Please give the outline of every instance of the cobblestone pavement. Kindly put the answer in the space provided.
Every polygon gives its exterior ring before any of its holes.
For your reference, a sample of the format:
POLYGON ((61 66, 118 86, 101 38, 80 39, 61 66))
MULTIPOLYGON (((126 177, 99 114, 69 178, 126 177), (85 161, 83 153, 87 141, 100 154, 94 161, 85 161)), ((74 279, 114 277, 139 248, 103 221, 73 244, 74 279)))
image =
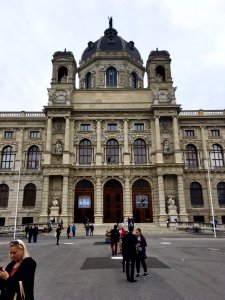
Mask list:
MULTIPOLYGON (((110 244, 104 243, 104 236, 84 237, 78 237, 74 239, 67 239, 63 236, 58 247, 53 236, 39 236, 37 244, 27 244, 30 253, 37 263, 35 283, 35 300, 112 300, 122 299, 137 300, 145 299, 156 300, 205 299, 220 300, 224 299, 225 257, 225 238, 216 239, 212 237, 177 236, 171 237, 153 235, 152 237, 146 236, 148 244, 148 271, 151 276, 145 279, 141 278, 135 283, 130 283, 126 281, 125 275, 122 271, 120 255, 111 258, 110 244)), ((0 255, 1 263, 5 266, 8 262, 7 252, 9 241, 13 238, 0 237, 0 255)))

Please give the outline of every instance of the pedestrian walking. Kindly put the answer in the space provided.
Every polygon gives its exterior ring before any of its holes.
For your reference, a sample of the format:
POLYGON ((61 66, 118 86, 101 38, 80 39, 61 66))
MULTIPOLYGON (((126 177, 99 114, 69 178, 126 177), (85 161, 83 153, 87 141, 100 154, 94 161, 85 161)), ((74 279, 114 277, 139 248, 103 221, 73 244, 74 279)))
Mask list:
POLYGON ((72 237, 70 235, 71 229, 70 225, 68 225, 67 230, 67 238, 70 239, 72 237))
POLYGON ((93 236, 94 229, 94 225, 92 224, 88 227, 90 227, 90 235, 93 236))
POLYGON ((15 240, 9 243, 9 256, 11 261, 6 268, 0 266, 0 287, 1 293, 0 300, 21 299, 34 300, 34 278, 36 266, 36 262, 30 257, 25 245, 22 240, 15 240))
POLYGON ((56 230, 56 241, 57 239, 56 244, 57 245, 59 245, 59 241, 61 232, 61 224, 58 224, 58 226, 56 230))
POLYGON ((111 230, 111 245, 112 255, 117 255, 117 246, 119 241, 120 235, 120 234, 117 228, 117 225, 114 225, 114 229, 111 230))
POLYGON ((37 242, 38 230, 38 226, 36 225, 35 224, 32 230, 33 243, 36 243, 37 242))
POLYGON ((128 228, 128 233, 123 237, 122 244, 122 250, 123 256, 125 260, 126 268, 126 273, 127 281, 132 282, 136 282, 136 280, 134 278, 135 261, 136 257, 136 250, 137 238, 133 233, 133 228, 134 227, 130 226, 128 228))
POLYGON ((29 227, 30 226, 26 225, 25 230, 25 235, 27 239, 29 235, 29 227))
POLYGON ((73 223, 72 228, 72 233, 73 237, 75 237, 76 229, 76 227, 73 223))
POLYGON ((33 233, 33 229, 31 225, 29 228, 28 235, 28 243, 31 243, 33 233))
POLYGON ((62 218, 60 222, 61 228, 62 230, 63 228, 63 220, 62 218))
POLYGON ((140 277, 140 269, 140 265, 142 265, 144 272, 144 273, 141 277, 144 278, 148 277, 148 275, 146 261, 145 261, 147 257, 146 252, 147 243, 146 240, 142 234, 140 228, 137 228, 135 232, 137 237, 136 252, 137 252, 136 257, 136 270, 137 272, 136 277, 140 277))
POLYGON ((87 237, 89 234, 89 232, 90 228, 89 223, 86 223, 85 227, 86 235, 87 237))

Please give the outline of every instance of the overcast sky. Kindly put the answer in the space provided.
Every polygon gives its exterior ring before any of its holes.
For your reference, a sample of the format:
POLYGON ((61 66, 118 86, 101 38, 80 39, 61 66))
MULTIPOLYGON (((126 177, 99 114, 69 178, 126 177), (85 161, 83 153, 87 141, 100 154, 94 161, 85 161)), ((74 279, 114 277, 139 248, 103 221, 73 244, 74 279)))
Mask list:
POLYGON ((177 88, 176 95, 177 103, 182 105, 182 109, 204 109, 208 110, 225 108, 225 0, 86 0, 10 0, 1 2, 0 15, 0 111, 41 111, 48 101, 47 96, 47 89, 50 85, 52 68, 51 59, 55 51, 63 51, 65 47, 68 51, 72 51, 78 65, 82 54, 89 41, 95 41, 101 37, 108 26, 108 16, 113 16, 113 26, 126 41, 133 40, 142 57, 145 67, 150 51, 156 49, 169 51, 172 59, 171 67, 174 84, 177 88))

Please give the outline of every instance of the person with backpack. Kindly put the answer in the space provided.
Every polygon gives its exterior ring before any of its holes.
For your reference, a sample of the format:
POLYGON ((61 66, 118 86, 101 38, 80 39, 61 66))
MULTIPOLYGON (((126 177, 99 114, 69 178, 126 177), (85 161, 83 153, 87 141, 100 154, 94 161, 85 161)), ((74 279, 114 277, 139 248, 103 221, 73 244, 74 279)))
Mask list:
POLYGON ((114 225, 114 229, 111 230, 111 245, 112 255, 117 255, 117 246, 119 241, 120 235, 120 234, 117 228, 117 225, 114 225))

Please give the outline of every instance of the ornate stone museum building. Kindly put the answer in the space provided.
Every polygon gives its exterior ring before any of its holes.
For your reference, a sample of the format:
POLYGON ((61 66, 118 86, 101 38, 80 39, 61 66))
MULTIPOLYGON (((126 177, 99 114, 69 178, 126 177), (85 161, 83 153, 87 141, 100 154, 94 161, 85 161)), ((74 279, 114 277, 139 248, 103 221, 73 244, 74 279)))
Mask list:
POLYGON ((0 112, 0 157, 1 161, 0 180, 0 225, 10 225, 14 223, 15 213, 18 208, 18 224, 48 222, 51 217, 68 222, 81 223, 85 217, 98 224, 120 221, 130 216, 134 216, 135 222, 165 224, 168 217, 183 221, 211 222, 212 218, 212 204, 218 223, 225 223, 225 169, 224 165, 225 135, 225 110, 182 110, 181 105, 177 103, 171 73, 171 59, 168 51, 158 49, 151 51, 145 67, 140 54, 133 41, 128 42, 119 36, 110 19, 109 26, 97 41, 89 43, 83 53, 78 67, 72 52, 66 50, 54 52, 52 63, 52 77, 48 93, 48 104, 43 108, 43 112, 0 112), (144 77, 147 73, 147 87, 144 87, 144 77), (79 78, 79 88, 76 88, 76 78, 79 78))

